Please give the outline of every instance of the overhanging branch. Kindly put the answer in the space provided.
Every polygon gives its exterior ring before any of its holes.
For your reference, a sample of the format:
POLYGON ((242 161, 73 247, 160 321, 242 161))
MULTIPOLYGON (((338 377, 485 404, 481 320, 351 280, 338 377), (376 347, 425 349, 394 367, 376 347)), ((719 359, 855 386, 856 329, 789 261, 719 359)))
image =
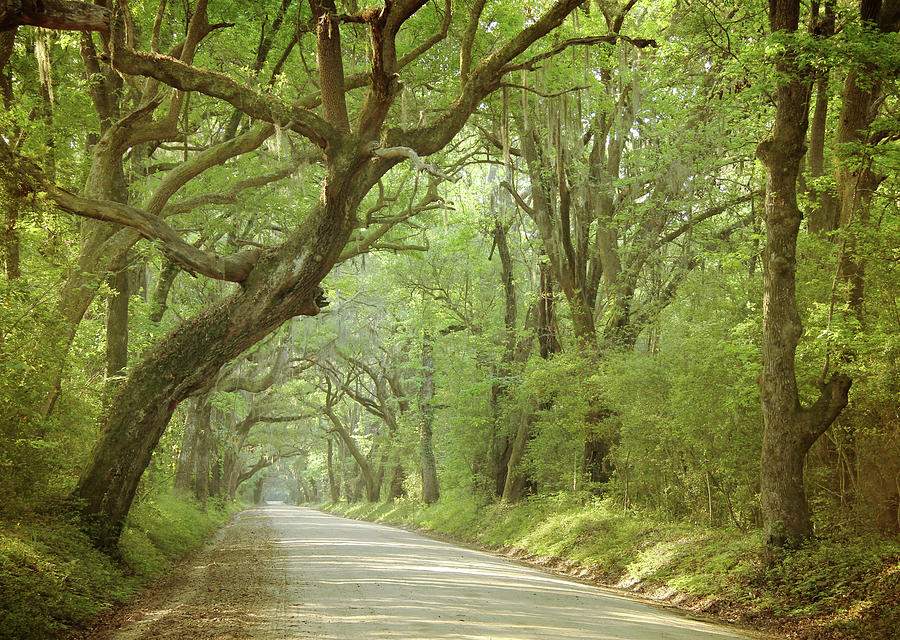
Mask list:
POLYGON ((60 0, 1 0, 0 5, 0 31, 12 29, 18 26, 34 26, 56 30, 93 31, 107 31, 109 27, 110 11, 105 7, 90 3, 60 0))
POLYGON ((180 235, 159 218, 139 209, 111 201, 90 200, 70 193, 54 185, 45 185, 48 197, 63 210, 74 215, 110 222, 135 229, 147 238, 161 242, 163 251, 169 258, 190 272, 195 272, 214 279, 239 282, 247 278, 258 258, 259 250, 253 247, 225 257, 199 249, 183 240, 180 235))
POLYGON ((332 140, 339 136, 338 131, 330 124, 308 109, 285 103, 272 96, 260 94, 241 84, 224 74, 198 68, 166 55, 136 51, 126 46, 120 37, 113 37, 113 65, 119 72, 152 78, 182 91, 194 91, 223 100, 253 118, 278 125, 291 124, 290 128, 323 148, 332 140))
POLYGON ((615 44, 620 41, 626 42, 638 48, 657 47, 656 41, 652 39, 634 38, 616 34, 611 35, 589 36, 569 39, 561 43, 549 51, 533 57, 523 62, 505 67, 504 71, 507 72, 525 69, 533 70, 538 63, 555 56, 574 46, 589 46, 602 43, 615 44))
POLYGON ((409 159, 418 170, 426 172, 435 177, 449 181, 454 182, 459 178, 446 174, 434 165, 423 161, 416 151, 409 147, 397 146, 393 147, 376 147, 373 151, 373 155, 390 159, 404 158, 409 159))

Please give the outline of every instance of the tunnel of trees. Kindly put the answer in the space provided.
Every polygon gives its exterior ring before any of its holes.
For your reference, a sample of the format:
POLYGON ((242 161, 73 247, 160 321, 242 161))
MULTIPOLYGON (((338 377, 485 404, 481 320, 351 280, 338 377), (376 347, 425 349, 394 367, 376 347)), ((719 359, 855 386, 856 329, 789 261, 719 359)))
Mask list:
POLYGON ((833 526, 900 534, 900 354, 897 257, 900 222, 899 1, 560 0, 525 4, 499 0, 398 0, 367 8, 356 1, 0 2, 0 6, 0 261, 0 509, 9 514, 41 504, 66 504, 99 548, 114 548, 134 499, 163 486, 200 500, 273 497, 297 502, 420 499, 427 503, 462 494, 482 504, 560 492, 585 492, 667 517, 764 532, 772 548, 791 544, 833 526))

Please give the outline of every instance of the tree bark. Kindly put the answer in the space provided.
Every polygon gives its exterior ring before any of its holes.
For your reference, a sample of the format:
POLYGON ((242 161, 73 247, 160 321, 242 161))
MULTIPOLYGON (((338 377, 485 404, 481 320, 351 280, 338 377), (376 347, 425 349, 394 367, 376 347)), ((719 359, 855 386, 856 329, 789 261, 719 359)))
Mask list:
POLYGON ((508 226, 501 224, 499 219, 494 222, 493 239, 501 265, 501 279, 504 291, 504 338, 503 349, 496 377, 501 378, 492 385, 491 398, 492 425, 488 452, 488 463, 487 476, 491 484, 490 490, 493 495, 502 496, 507 473, 511 444, 507 429, 502 428, 501 419, 501 405, 508 392, 508 378, 513 374, 513 365, 519 352, 517 341, 517 328, 518 302, 513 270, 513 265, 507 236, 508 226))
POLYGON ((330 495, 332 503, 337 503, 340 499, 340 488, 335 479, 333 464, 333 443, 331 438, 327 438, 327 472, 329 484, 330 495))
POLYGON ((433 338, 427 329, 423 335, 422 350, 422 365, 423 379, 419 398, 420 412, 419 435, 419 449, 421 469, 422 493, 422 500, 427 504, 433 504, 439 499, 440 495, 435 456, 433 448, 433 426, 435 410, 432 403, 434 394, 434 377, 433 338))
POLYGON ((503 502, 515 503, 521 500, 524 495, 527 479, 520 466, 525 453, 528 441, 530 437, 531 425, 534 419, 534 408, 524 406, 519 412, 519 421, 516 435, 510 448, 509 459, 507 465, 507 471, 501 498, 503 502))
POLYGON ((167 260, 164 265, 159 275, 151 297, 151 309, 148 317, 151 322, 160 322, 162 319, 168 307, 168 297, 172 286, 177 276, 181 271, 180 267, 176 263, 167 260))
POLYGON ((193 493, 197 500, 205 507, 209 495, 211 420, 212 408, 209 396, 199 398, 192 419, 196 421, 196 437, 194 463, 193 493))
POLYGON ((0 0, 0 31, 10 29, 22 25, 38 26, 48 29, 88 31, 107 31, 110 12, 106 7, 90 3, 62 0, 0 0))
POLYGON ((254 484, 253 495, 253 503, 257 505, 261 505, 263 500, 263 494, 264 478, 260 476, 254 484))
POLYGON ((358 466, 366 489, 366 497, 369 502, 377 502, 380 497, 380 480, 371 462, 362 452, 357 445, 350 432, 330 406, 326 406, 323 410, 333 425, 333 430, 341 439, 358 466))
MULTIPOLYGON (((802 216, 796 201, 797 181, 808 121, 810 82, 799 67, 795 47, 789 42, 775 64, 776 75, 782 79, 777 91, 775 123, 771 136, 758 145, 757 154, 766 168, 767 188, 765 209, 766 243, 764 254, 763 347, 763 369, 760 379, 760 393, 764 419, 761 466, 761 505, 769 547, 781 547, 809 537, 811 527, 803 480, 803 462, 809 448, 846 405, 850 379, 838 373, 823 388, 819 399, 811 408, 803 408, 800 403, 796 378, 795 351, 803 330, 796 302, 796 244, 802 216)), ((773 33, 794 34, 798 25, 800 0, 770 0, 770 26, 773 33)))
MULTIPOLYGON (((5 272, 7 280, 14 280, 20 276, 20 246, 18 233, 16 228, 19 206, 17 198, 9 198, 5 204, 1 239, 5 272)), ((6 68, 13 51, 16 32, 16 28, 6 31, 0 31, 0 99, 7 110, 12 108, 14 96, 12 72, 6 68)))
MULTIPOLYGON (((875 191, 884 177, 874 172, 873 161, 864 148, 873 142, 869 129, 876 118, 885 75, 897 75, 896 69, 877 69, 873 63, 868 63, 859 68, 850 69, 844 84, 840 117, 836 140, 840 158, 836 168, 836 174, 839 208, 838 225, 843 231, 838 277, 849 285, 848 303, 860 326, 865 325, 864 302, 865 270, 865 255, 858 250, 856 234, 870 228, 869 213, 871 201, 875 191), (849 153, 841 149, 855 149, 849 153)), ((866 0, 860 3, 860 17, 863 25, 883 33, 896 31, 898 27, 897 15, 890 17, 889 2, 883 7, 881 1, 866 0)), ((893 2, 895 14, 900 3, 893 2)))
POLYGON ((108 278, 111 294, 107 302, 106 333, 106 367, 107 393, 111 381, 121 376, 127 364, 128 354, 129 286, 129 275, 127 267, 122 267, 108 278))
POLYGON ((182 441, 182 445, 176 465, 176 470, 174 480, 174 487, 179 493, 186 494, 191 490, 192 482, 197 434, 197 422, 191 418, 192 412, 189 412, 182 441))
MULTIPOLYGON (((825 175, 825 150, 827 134, 827 120, 829 97, 828 93, 830 74, 830 68, 820 68, 820 76, 816 82, 816 98, 810 130, 807 160, 809 178, 815 180, 825 175)), ((807 185, 807 193, 812 206, 808 216, 807 228, 810 233, 823 236, 835 231, 838 227, 839 208, 835 194, 831 189, 824 189, 816 185, 807 185)), ((833 36, 835 31, 834 0, 827 0, 824 7, 824 16, 819 16, 817 10, 811 17, 811 32, 826 38, 833 36)))

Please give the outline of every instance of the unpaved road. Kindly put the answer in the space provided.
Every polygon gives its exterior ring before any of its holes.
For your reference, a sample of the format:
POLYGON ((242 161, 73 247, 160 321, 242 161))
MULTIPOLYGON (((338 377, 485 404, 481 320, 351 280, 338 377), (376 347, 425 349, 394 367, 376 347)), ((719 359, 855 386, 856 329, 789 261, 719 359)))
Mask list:
POLYGON ((105 629, 93 632, 93 640, 147 640, 192 638, 246 640, 287 640, 296 638, 359 639, 548 640, 552 639, 607 640, 735 640, 747 637, 733 630, 699 622, 603 590, 573 582, 479 552, 458 547, 385 526, 349 520, 298 507, 270 506, 242 512, 206 549, 145 598, 126 609, 105 629))

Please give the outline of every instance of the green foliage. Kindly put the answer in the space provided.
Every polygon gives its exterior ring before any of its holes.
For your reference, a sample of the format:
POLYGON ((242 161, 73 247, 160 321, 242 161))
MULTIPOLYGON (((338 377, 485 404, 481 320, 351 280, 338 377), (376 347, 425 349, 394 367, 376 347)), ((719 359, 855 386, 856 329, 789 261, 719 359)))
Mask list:
POLYGON ((590 437, 611 441, 614 436, 614 426, 610 421, 602 420, 602 407, 599 396, 602 383, 597 375, 596 362, 589 356, 574 350, 559 354, 547 362, 537 356, 531 359, 524 373, 521 384, 514 392, 514 406, 520 410, 537 412, 532 439, 529 443, 525 463, 533 479, 538 482, 542 492, 550 493, 580 485, 581 455, 585 438, 590 437))
POLYGON ((141 585, 162 575, 176 561, 200 545, 213 529, 221 525, 237 509, 233 506, 211 508, 205 511, 195 504, 166 494, 153 496, 136 505, 130 514, 119 545, 123 565, 95 549, 78 526, 58 516, 27 514, 19 518, 0 520, 0 640, 40 640, 56 636, 71 627, 88 621, 108 606, 126 601, 141 585))
POLYGON ((93 548, 78 527, 55 518, 42 517, 14 522, 4 521, 0 527, 0 607, 0 638, 22 640, 47 638, 67 627, 81 622, 95 615, 104 607, 112 603, 124 601, 135 587, 136 579, 127 577, 109 558, 93 548))
POLYGON ((126 527, 120 546, 124 560, 141 576, 155 577, 169 568, 172 560, 182 557, 186 550, 198 547, 214 528, 219 526, 239 508, 231 503, 209 503, 205 510, 195 503, 168 493, 152 494, 143 500, 130 511, 126 527), (134 547, 128 543, 134 539, 134 547))

